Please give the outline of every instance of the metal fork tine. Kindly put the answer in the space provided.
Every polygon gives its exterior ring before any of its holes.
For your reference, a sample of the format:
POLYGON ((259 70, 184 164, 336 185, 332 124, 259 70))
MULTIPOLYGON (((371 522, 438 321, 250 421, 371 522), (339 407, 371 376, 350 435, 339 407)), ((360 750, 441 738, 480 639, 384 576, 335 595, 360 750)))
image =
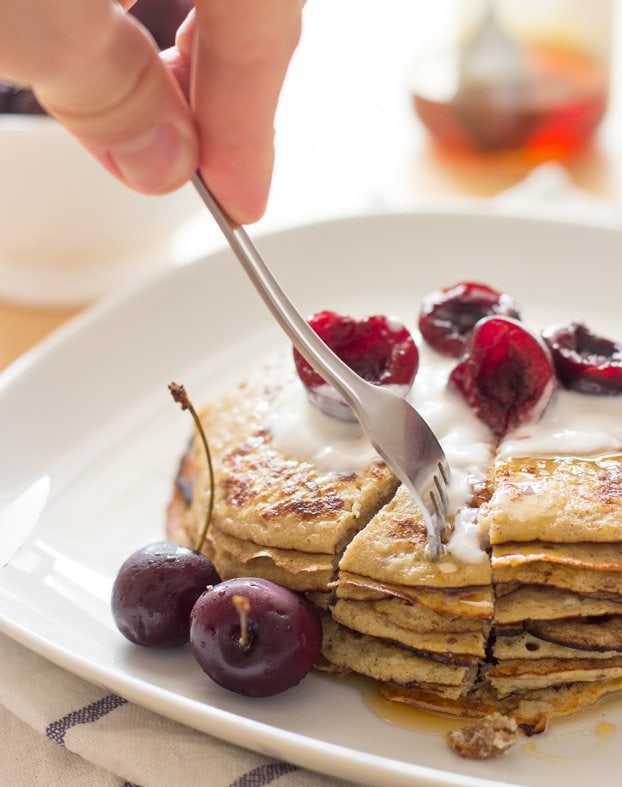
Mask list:
MULTIPOLYGON (((447 484, 441 472, 440 478, 438 474, 434 476, 434 483, 437 489, 442 502, 443 512, 446 513, 449 500, 448 492, 447 488, 447 484)), ((439 464, 439 470, 440 468, 440 462, 439 464)))
POLYGON ((449 484, 450 473, 449 466, 446 460, 438 462, 438 468, 441 475, 446 486, 450 485, 449 484))
POLYGON ((435 493, 434 490, 430 490, 429 495, 435 512, 437 517, 443 519, 443 509, 442 500, 439 499, 435 493))

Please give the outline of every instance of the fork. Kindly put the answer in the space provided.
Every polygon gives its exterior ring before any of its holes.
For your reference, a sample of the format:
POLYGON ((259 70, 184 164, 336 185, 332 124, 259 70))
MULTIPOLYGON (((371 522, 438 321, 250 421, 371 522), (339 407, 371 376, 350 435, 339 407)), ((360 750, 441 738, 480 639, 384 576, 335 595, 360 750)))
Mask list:
POLYGON ((242 226, 230 221, 197 172, 191 181, 212 215, 251 281, 281 327, 304 358, 346 401, 376 451, 407 489, 422 513, 427 530, 429 557, 436 562, 444 551, 442 542, 448 503, 449 466, 440 443, 426 422, 411 404, 393 391, 367 382, 347 366, 324 342, 307 323, 288 298, 242 226))

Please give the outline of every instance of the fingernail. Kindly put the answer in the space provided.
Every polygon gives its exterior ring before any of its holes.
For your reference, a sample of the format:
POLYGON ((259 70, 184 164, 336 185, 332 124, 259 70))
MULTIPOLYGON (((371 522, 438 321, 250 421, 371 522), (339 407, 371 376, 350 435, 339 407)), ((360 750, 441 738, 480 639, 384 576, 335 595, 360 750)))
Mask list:
POLYGON ((109 151, 110 158, 127 184, 142 191, 155 192, 173 189, 183 184, 196 168, 198 157, 197 149, 193 140, 186 137, 180 129, 169 123, 165 123, 126 143, 109 151))

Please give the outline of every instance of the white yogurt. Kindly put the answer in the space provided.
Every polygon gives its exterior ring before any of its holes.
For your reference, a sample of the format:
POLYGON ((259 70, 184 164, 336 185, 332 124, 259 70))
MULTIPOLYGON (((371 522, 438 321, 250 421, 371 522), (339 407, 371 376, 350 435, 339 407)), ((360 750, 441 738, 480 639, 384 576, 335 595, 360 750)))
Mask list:
POLYGON ((559 389, 540 419, 535 423, 520 426, 508 435, 499 445, 499 455, 503 457, 537 455, 585 455, 617 451, 622 448, 622 396, 610 396, 590 395, 559 389))
POLYGON ((303 461, 311 462, 321 470, 347 474, 363 469, 375 460, 380 461, 378 456, 365 436, 357 422, 348 422, 326 415, 309 402, 306 390, 297 377, 287 385, 266 413, 264 424, 273 436, 273 445, 282 452, 303 461))
MULTIPOLYGON (((419 348, 420 358, 419 369, 408 398, 433 430, 445 451, 451 471, 449 510, 456 512, 454 532, 448 545, 448 551, 463 562, 476 563, 484 559, 475 519, 475 510, 468 507, 473 485, 486 480, 496 441, 490 430, 474 414, 459 393, 446 385, 456 359, 443 357, 421 342, 419 348)), ((274 447, 302 461, 311 462, 321 470, 347 474, 360 470, 379 458, 357 423, 343 421, 326 415, 309 402, 306 390, 297 378, 292 380, 266 412, 265 426, 272 433, 274 447)), ((550 455, 579 455, 622 450, 622 396, 601 397, 559 390, 538 422, 517 428, 501 442, 498 451, 501 456, 550 455)))

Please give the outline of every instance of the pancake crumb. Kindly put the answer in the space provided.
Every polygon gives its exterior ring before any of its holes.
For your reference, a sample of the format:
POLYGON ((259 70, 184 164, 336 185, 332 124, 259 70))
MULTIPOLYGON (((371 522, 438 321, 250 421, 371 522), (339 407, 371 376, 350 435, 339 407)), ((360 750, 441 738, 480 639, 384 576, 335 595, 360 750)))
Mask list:
POLYGON ((485 717, 473 725, 453 730, 448 733, 447 738, 450 748, 463 758, 475 760, 484 760, 499 756, 505 753, 515 744, 519 734, 518 726, 514 718, 496 712, 485 717))

